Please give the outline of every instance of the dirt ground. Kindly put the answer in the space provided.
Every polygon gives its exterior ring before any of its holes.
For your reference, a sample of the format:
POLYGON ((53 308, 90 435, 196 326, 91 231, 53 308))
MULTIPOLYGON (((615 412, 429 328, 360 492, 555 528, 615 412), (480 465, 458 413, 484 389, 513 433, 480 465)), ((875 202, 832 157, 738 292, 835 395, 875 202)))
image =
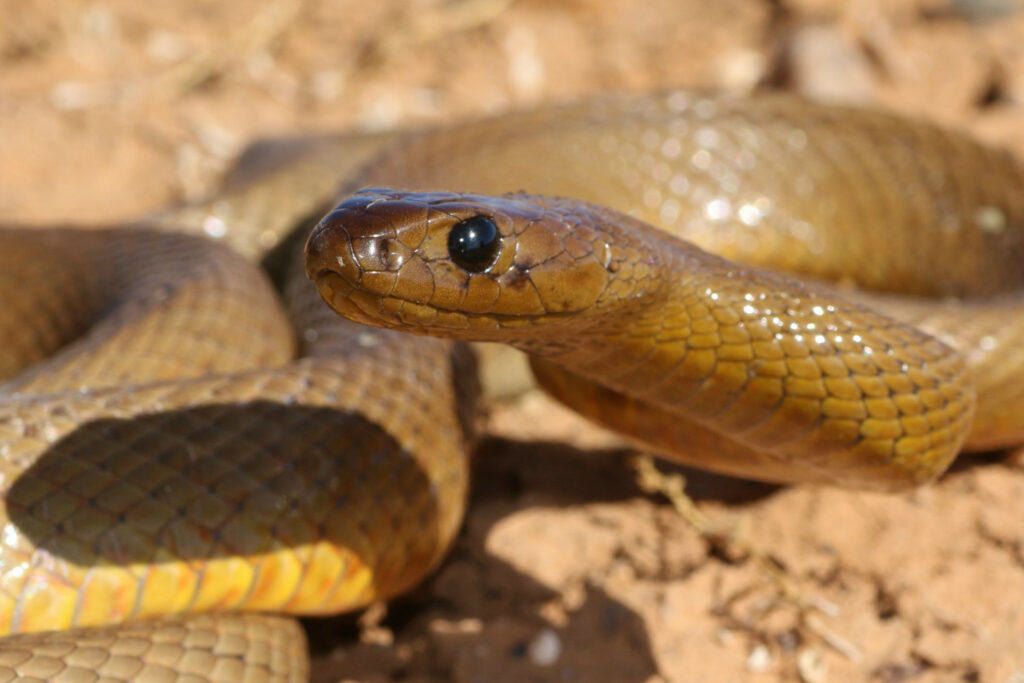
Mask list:
MULTIPOLYGON (((492 0, 271 1, 142 3, 134 0, 19 0, 0 4, 0 221, 109 222, 210 192, 244 144, 260 136, 350 128, 381 129, 441 122, 602 91, 682 86, 734 92, 780 87, 823 99, 877 105, 940 121, 1024 153, 1024 6, 1012 0, 492 0)), ((643 491, 620 443, 531 391, 495 406, 489 421, 492 435, 481 447, 466 527, 445 565, 413 594, 359 616, 307 621, 317 681, 935 681, 1024 682, 1024 461, 1012 454, 965 458, 935 485, 905 495, 883 496, 816 487, 772 487, 682 470, 701 514, 731 530, 732 546, 707 542, 659 495, 643 491)))

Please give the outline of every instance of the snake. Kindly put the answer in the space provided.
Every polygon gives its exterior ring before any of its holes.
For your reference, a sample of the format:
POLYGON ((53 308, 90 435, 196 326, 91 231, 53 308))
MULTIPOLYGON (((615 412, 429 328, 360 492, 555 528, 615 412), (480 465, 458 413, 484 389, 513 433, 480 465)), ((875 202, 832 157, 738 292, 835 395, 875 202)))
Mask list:
POLYGON ((865 489, 900 490, 935 480, 961 451, 1001 448, 1024 441, 1020 313, 1024 266, 1024 168, 1011 154, 932 124, 879 111, 818 104, 780 93, 738 98, 676 92, 608 96, 394 136, 310 138, 282 165, 212 199, 109 229, 9 228, 0 233, 1 274, 12 296, 0 322, 6 340, 0 361, 0 461, 3 499, 0 676, 76 679, 302 680, 307 674, 300 629, 280 613, 323 614, 357 609, 410 589, 442 561, 463 517, 477 392, 465 341, 500 341, 528 352, 538 383, 563 403, 669 459, 733 475, 786 483, 816 482, 865 489), (252 263, 276 247, 286 265, 278 289, 252 263), (282 236, 295 226, 305 255, 282 236))

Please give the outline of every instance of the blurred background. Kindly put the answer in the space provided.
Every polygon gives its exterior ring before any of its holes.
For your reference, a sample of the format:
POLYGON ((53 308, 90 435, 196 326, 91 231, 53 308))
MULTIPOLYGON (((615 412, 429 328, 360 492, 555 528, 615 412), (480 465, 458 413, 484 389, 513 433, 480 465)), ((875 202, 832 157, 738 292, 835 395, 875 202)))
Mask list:
MULTIPOLYGON (((254 138, 346 129, 377 130, 437 124, 601 92, 683 87, 740 94, 780 88, 827 101, 882 107, 941 122, 1024 155, 1024 4, 1018 0, 438 0, 262 1, 10 0, 0 6, 0 221, 106 223, 213 192, 235 158, 254 138)), ((316 680, 405 681, 1024 680, 1024 474, 1011 458, 976 459, 925 491, 893 497, 810 488, 774 489, 689 472, 690 489, 706 513, 724 520, 781 568, 815 610, 783 597, 748 556, 723 556, 699 538, 663 500, 640 491, 618 456, 620 444, 588 428, 537 394, 493 411, 465 534, 436 578, 409 597, 358 617, 309 621, 316 680)))

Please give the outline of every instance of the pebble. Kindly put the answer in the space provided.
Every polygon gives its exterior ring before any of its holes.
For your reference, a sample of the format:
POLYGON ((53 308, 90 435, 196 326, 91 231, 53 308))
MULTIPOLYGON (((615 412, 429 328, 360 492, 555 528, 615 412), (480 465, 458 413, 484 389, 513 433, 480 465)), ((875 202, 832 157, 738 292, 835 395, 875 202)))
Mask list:
POLYGON ((539 632, 530 642, 527 649, 527 654, 530 660, 534 665, 542 667, 552 666, 560 657, 562 650, 562 644, 559 636, 553 629, 546 627, 539 632))
POLYGON ((747 658, 746 667, 749 672, 754 673, 766 673, 772 664, 772 658, 771 653, 765 645, 757 645, 750 653, 747 658))

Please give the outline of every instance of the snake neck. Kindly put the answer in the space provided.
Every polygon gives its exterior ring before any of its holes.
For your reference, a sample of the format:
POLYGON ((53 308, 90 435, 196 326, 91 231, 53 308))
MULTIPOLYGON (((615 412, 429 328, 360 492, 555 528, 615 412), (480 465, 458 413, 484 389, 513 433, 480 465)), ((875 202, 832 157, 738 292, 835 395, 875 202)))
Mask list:
MULTIPOLYGON (((814 321, 795 322, 807 312, 804 302, 814 297, 798 282, 776 274, 741 266, 618 214, 614 222, 603 225, 608 245, 627 245, 614 248, 608 268, 612 276, 603 293, 588 311, 563 320, 549 320, 513 344, 520 349, 608 387, 675 411, 684 396, 694 396, 708 389, 707 384, 719 361, 736 360, 754 361, 750 343, 758 336, 780 344, 797 329, 815 329, 814 321), (778 333, 768 330, 778 321, 778 333)), ((598 213, 613 213, 595 206, 598 213)))
MULTIPOLYGON (((645 261, 657 266, 650 275, 652 286, 594 313, 587 326, 576 330, 563 348, 520 346, 570 372, 651 406, 697 422, 753 448, 790 458, 805 451, 821 454, 853 447, 865 440, 865 399, 874 395, 907 411, 921 388, 961 385, 967 369, 952 349, 923 333, 838 297, 833 290, 817 291, 814 286, 776 273, 738 265, 686 243, 640 231, 649 250, 645 261), (794 419, 784 430, 773 427, 782 413, 794 419), (895 378, 909 372, 916 385, 895 378), (813 444, 804 443, 813 432, 813 444)), ((935 396, 935 411, 951 405, 961 422, 969 414, 970 396, 935 396)))

